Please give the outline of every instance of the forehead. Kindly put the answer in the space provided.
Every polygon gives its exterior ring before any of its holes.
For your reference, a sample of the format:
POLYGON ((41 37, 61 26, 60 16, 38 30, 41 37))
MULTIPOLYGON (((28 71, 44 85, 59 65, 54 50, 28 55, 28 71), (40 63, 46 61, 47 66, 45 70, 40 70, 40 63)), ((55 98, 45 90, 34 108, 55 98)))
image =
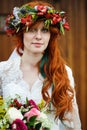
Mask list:
POLYGON ((45 27, 44 22, 45 21, 39 21, 35 22, 33 25, 32 24, 30 28, 41 28, 45 27))

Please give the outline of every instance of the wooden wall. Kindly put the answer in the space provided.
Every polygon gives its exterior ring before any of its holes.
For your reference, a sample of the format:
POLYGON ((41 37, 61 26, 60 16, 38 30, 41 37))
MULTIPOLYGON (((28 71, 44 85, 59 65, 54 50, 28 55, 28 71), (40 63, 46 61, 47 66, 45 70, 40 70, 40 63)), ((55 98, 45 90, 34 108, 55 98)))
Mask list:
MULTIPOLYGON (((87 106, 87 100, 86 102, 87 94, 87 73, 86 75, 87 69, 87 59, 86 61, 87 53, 87 25, 86 27, 87 15, 86 13, 87 9, 87 1, 85 0, 49 0, 49 2, 53 4, 55 7, 66 11, 68 14, 69 19, 70 27, 71 28, 69 32, 65 32, 67 33, 59 39, 61 50, 64 57, 73 71, 73 74, 75 79, 77 96, 77 100, 79 108, 82 125, 82 129, 85 130, 87 130, 87 124, 86 126, 87 118, 87 110, 86 112, 87 106)), ((13 49, 13 43, 12 39, 8 37, 4 34, 0 34, 0 61, 8 59, 9 56, 13 49)), ((11 12, 14 6, 19 6, 27 2, 28 1, 29 3, 29 0, 0 0, 1 4, 0 5, 0 13, 6 13, 6 14, 11 12)))

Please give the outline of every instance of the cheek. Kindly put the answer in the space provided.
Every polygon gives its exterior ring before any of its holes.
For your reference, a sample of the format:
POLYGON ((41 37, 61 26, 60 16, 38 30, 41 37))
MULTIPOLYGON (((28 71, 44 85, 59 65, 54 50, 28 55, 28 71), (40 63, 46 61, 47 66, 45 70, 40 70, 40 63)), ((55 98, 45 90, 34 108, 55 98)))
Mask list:
POLYGON ((29 45, 31 41, 31 37, 29 35, 25 35, 23 40, 24 44, 25 45, 29 45))
POLYGON ((24 41, 31 41, 33 39, 33 35, 32 35, 29 33, 25 33, 24 36, 24 41))
POLYGON ((48 43, 49 45, 50 37, 50 33, 49 35, 45 37, 47 45, 48 43))
POLYGON ((26 41, 30 40, 28 36, 25 36, 24 39, 24 41, 26 41))

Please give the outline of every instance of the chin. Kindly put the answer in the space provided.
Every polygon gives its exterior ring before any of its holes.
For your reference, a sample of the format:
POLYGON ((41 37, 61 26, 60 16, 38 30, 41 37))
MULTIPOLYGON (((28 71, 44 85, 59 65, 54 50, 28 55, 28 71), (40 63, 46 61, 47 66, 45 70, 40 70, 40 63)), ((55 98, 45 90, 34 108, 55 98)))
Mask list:
POLYGON ((32 52, 34 53, 44 53, 45 50, 39 49, 37 51, 37 49, 32 52))

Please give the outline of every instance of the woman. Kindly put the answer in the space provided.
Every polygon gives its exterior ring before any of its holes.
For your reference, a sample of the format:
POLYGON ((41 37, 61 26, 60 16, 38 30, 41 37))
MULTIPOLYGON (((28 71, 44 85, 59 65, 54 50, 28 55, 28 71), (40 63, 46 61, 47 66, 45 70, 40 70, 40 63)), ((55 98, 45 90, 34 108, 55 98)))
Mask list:
POLYGON ((15 7, 12 15, 7 18, 7 33, 12 35, 15 36, 17 44, 16 49, 18 55, 16 58, 12 58, 7 61, 3 62, 0 63, 0 85, 2 90, 2 94, 4 99, 7 100, 8 97, 15 98, 16 94, 17 94, 21 97, 21 101, 19 102, 25 102, 27 96, 28 99, 32 99, 37 103, 39 103, 43 98, 46 103, 47 104, 51 103, 50 109, 50 113, 48 117, 53 121, 53 124, 51 130, 81 130, 81 126, 78 111, 78 109, 75 96, 74 87, 74 83, 71 69, 66 65, 60 54, 60 52, 58 48, 58 36, 63 33, 65 29, 69 30, 69 26, 66 20, 66 17, 65 12, 61 11, 61 12, 56 11, 52 6, 53 5, 47 4, 49 3, 34 1, 36 2, 31 2, 19 8, 15 7))

